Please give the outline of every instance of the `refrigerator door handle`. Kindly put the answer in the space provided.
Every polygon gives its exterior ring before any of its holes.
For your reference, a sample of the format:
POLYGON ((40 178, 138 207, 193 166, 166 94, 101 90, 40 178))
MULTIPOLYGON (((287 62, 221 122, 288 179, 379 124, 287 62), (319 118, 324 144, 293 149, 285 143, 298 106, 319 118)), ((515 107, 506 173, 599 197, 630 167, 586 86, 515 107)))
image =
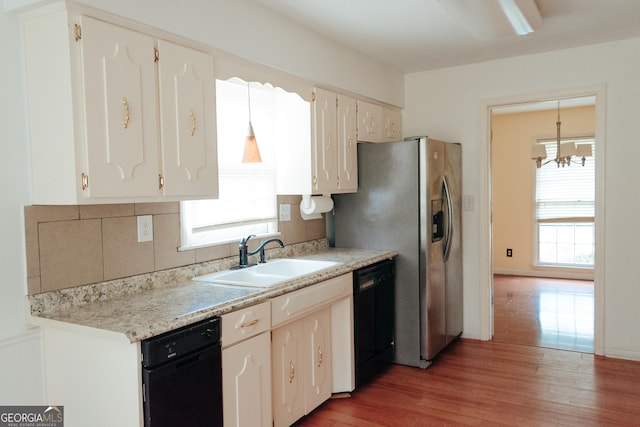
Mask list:
POLYGON ((447 208, 447 217, 446 232, 444 248, 443 257, 445 261, 448 259, 451 247, 453 228, 453 211, 452 213, 453 205, 451 195, 446 176, 443 176, 443 187, 446 198, 447 208))

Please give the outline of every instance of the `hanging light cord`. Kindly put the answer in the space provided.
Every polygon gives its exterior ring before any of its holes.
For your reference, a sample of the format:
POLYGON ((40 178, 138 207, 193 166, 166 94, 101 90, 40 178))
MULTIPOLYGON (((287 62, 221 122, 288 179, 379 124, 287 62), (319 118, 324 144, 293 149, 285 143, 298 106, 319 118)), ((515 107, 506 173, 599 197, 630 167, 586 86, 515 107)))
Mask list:
POLYGON ((557 137, 556 146, 557 144, 556 161, 557 165, 559 168, 561 163, 562 163, 564 167, 564 161, 561 160, 560 156, 561 134, 560 108, 560 102, 558 99, 557 106, 557 137))
POLYGON ((251 122, 251 111, 250 94, 250 82, 247 82, 248 92, 248 106, 249 118, 249 122, 251 122))

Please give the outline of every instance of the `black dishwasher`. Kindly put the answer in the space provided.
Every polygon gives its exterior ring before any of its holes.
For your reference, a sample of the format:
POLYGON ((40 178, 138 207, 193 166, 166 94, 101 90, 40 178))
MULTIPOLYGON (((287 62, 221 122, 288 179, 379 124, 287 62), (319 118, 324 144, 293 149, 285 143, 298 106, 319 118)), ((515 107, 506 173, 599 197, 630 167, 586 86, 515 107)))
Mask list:
POLYGON ((393 359, 394 353, 394 284, 395 260, 386 260, 354 271, 354 314, 356 386, 364 384, 388 366, 393 359))
POLYGON ((220 318, 215 317, 142 341, 141 345, 142 355, 142 378, 145 427, 222 426, 222 382, 220 328, 220 318))

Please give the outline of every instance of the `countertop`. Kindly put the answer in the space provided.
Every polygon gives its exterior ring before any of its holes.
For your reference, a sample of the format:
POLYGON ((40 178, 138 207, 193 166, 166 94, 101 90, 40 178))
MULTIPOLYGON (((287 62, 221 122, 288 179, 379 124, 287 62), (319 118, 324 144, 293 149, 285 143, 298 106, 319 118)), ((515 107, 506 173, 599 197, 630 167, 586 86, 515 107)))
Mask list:
MULTIPOLYGON (((154 275, 120 280, 117 284, 98 285, 61 292, 29 296, 30 313, 33 318, 47 319, 124 334, 132 343, 208 318, 256 304, 279 295, 312 285, 320 282, 396 256, 396 252, 390 251, 332 248, 322 248, 295 258, 333 261, 341 264, 266 288, 259 288, 232 286, 193 281, 188 278, 176 278, 173 283, 160 285, 154 283, 154 275), (117 286, 117 293, 111 290, 117 286)), ((190 277, 208 272, 196 270, 190 277)), ((215 272, 225 268, 213 268, 215 272)))

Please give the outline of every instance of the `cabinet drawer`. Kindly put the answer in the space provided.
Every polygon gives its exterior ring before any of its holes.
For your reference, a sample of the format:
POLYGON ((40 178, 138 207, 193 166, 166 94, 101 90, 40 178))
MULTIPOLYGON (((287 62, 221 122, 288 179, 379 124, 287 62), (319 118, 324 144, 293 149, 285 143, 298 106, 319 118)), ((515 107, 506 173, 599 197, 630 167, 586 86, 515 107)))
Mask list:
POLYGON ((352 274, 345 274, 318 284, 274 298, 271 302, 271 309, 272 325, 274 326, 296 318, 306 313, 319 308, 326 304, 344 296, 352 294, 352 274))
POLYGON ((240 310, 229 313, 222 316, 222 335, 221 339, 223 348, 263 332, 269 330, 271 325, 270 318, 271 313, 269 301, 240 310))

